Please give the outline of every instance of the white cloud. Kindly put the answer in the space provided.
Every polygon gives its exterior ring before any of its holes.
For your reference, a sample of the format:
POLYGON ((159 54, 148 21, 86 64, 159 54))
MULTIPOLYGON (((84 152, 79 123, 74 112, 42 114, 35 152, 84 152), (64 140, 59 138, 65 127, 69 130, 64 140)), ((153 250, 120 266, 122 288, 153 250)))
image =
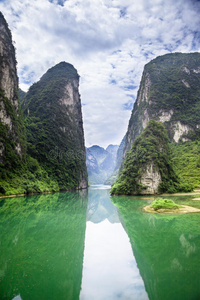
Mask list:
POLYGON ((73 64, 81 76, 80 89, 83 106, 84 126, 87 145, 96 144, 106 146, 110 143, 119 143, 126 131, 131 112, 123 109, 125 103, 129 103, 136 96, 144 64, 157 56, 170 52, 188 52, 200 50, 200 21, 199 17, 200 9, 200 2, 193 0, 167 0, 100 0, 69 0, 65 1, 31 0, 0 1, 0 7, 11 29, 17 50, 18 70, 21 88, 26 89, 34 82, 38 80, 48 68, 63 60, 73 64))

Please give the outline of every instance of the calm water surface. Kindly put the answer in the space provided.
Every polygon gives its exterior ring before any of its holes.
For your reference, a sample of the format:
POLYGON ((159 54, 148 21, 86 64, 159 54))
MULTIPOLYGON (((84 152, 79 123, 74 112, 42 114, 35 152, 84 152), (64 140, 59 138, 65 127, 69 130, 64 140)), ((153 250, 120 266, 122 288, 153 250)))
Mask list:
POLYGON ((87 220, 85 242, 84 261, 83 268, 82 289, 80 295, 80 300, 107 299, 148 299, 143 282, 138 269, 137 264, 133 255, 131 245, 128 236, 121 223, 119 217, 116 207, 111 203, 109 195, 109 189, 100 189, 94 186, 89 191, 87 215, 87 220))
MULTIPOLYGON (((92 186, 89 191, 60 193, 0 199, 0 299, 30 300, 35 299, 59 299, 102 300, 118 299, 185 300, 200 299, 200 214, 174 215, 154 215, 143 212, 142 207, 152 202, 153 198, 131 197, 109 197, 109 187, 103 186, 92 186)), ((172 197, 177 202, 193 205, 200 208, 200 201, 192 201, 190 197, 172 197)))

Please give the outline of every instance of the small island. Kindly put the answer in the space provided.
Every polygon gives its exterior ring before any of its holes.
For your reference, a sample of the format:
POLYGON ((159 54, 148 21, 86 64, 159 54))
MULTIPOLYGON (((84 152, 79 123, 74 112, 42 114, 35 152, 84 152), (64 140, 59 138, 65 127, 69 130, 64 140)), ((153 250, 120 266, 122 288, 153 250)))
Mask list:
POLYGON ((190 206, 176 204, 173 200, 167 199, 158 198, 151 203, 151 205, 147 206, 146 206, 142 209, 147 212, 154 213, 161 213, 174 214, 174 213, 178 214, 189 213, 193 213, 200 212, 200 209, 195 208, 190 206))

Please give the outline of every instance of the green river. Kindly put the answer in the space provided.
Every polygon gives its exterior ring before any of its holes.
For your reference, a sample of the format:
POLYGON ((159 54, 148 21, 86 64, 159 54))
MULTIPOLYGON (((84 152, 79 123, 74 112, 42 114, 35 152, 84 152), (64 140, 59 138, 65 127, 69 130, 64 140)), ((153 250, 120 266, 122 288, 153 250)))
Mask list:
MULTIPOLYGON (((89 190, 7 198, 0 199, 0 300, 7 300, 58 300, 62 299, 99 300, 141 300, 145 299, 156 300, 200 300, 200 214, 194 213, 179 215, 150 214, 142 211, 142 207, 151 203, 154 198, 136 197, 110 197, 108 186, 91 186, 89 190)), ((194 196, 169 197, 176 202, 200 208, 200 201, 191 200, 194 196)))

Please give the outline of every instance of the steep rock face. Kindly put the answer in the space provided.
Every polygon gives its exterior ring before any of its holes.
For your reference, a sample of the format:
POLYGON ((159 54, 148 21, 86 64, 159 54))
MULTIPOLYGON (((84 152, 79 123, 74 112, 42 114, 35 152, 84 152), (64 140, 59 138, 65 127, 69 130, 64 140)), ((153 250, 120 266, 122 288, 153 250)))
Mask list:
POLYGON ((43 75, 41 79, 30 88, 23 101, 22 107, 27 121, 27 138, 29 143, 28 152, 32 157, 36 158, 45 169, 49 175, 58 181, 60 189, 87 188, 87 173, 85 161, 85 156, 84 137, 80 97, 78 88, 79 86, 79 77, 76 70, 72 65, 65 62, 61 62, 49 70, 43 75))
POLYGON ((15 167, 19 164, 25 151, 25 145, 24 128, 23 121, 19 106, 18 97, 18 80, 16 68, 15 50, 12 42, 12 38, 11 33, 5 20, 2 14, 0 12, 0 163, 2 168, 7 169, 11 169, 15 167))
POLYGON ((106 151, 113 155, 114 158, 116 159, 117 154, 119 146, 117 145, 113 145, 111 144, 107 146, 106 151))
POLYGON ((88 148, 86 148, 86 164, 88 172, 88 176, 92 175, 94 173, 99 174, 100 172, 97 160, 90 149, 88 148))
POLYGON ((120 176, 116 182, 112 187, 111 192, 112 194, 121 195, 150 194, 157 194, 163 192, 170 192, 180 190, 179 181, 173 169, 171 161, 171 156, 168 143, 167 131, 162 123, 152 120, 150 120, 142 134, 136 138, 130 151, 127 155, 120 176))
POLYGON ((141 185, 146 187, 146 189, 145 190, 141 190, 140 194, 157 194, 159 190, 159 186, 162 181, 162 179, 159 171, 157 167, 151 162, 148 164, 147 164, 146 168, 142 174, 141 173, 141 177, 139 181, 141 185))
POLYGON ((164 123, 168 133, 170 140, 175 142, 191 140, 200 135, 200 53, 191 53, 187 54, 177 53, 157 57, 145 66, 139 90, 129 123, 128 130, 126 136, 123 157, 124 160, 126 154, 131 148, 136 137, 142 133, 149 120, 153 119, 160 122, 164 123))
POLYGON ((114 169, 112 173, 106 180, 104 183, 104 184, 111 185, 116 181, 118 175, 119 169, 121 165, 123 157, 123 152, 125 140, 125 135, 121 142, 119 146, 118 147, 117 151, 115 155, 115 164, 114 169))
POLYGON ((18 105, 18 99, 16 93, 17 88, 18 90, 18 81, 16 69, 15 49, 12 43, 12 38, 11 33, 5 20, 2 14, 0 12, 0 33, 1 31, 0 40, 0 59, 1 67, 0 71, 1 89, 4 90, 5 95, 11 102, 15 107, 17 111, 18 105))

